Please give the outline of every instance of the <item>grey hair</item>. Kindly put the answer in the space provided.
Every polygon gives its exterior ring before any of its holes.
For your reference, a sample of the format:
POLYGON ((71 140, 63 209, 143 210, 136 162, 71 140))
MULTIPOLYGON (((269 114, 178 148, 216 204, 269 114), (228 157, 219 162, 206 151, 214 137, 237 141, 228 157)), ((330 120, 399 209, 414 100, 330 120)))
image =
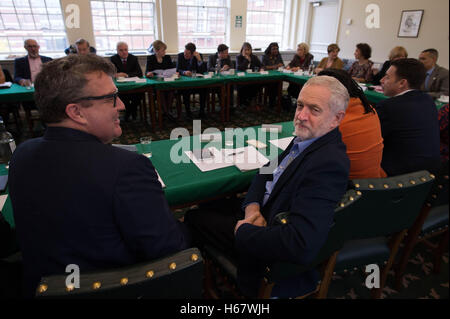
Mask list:
POLYGON ((330 110, 336 114, 341 111, 346 111, 349 101, 350 97, 347 89, 340 81, 333 77, 329 76, 316 76, 309 79, 303 87, 304 88, 311 86, 318 86, 325 87, 329 89, 331 94, 328 103, 330 110))
POLYGON ((119 46, 126 45, 128 48, 128 44, 127 43, 123 41, 119 41, 116 46, 117 49, 119 46))
POLYGON ((78 45, 86 43, 89 48, 90 46, 90 45, 88 41, 82 38, 78 39, 75 43, 75 45, 78 45))

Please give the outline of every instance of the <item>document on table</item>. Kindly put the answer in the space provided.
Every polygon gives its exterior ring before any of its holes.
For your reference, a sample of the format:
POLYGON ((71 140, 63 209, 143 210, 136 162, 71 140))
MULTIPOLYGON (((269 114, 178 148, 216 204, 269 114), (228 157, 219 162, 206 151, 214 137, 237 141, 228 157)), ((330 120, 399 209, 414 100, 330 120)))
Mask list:
POLYGON ((285 138, 273 140, 270 140, 269 142, 279 148, 283 150, 287 150, 286 149, 294 137, 287 137, 285 138))
POLYGON ((119 77, 118 79, 117 77, 117 82, 131 82, 142 83, 146 83, 146 79, 145 78, 133 77, 123 78, 125 77, 119 77))
POLYGON ((244 147, 235 149, 234 150, 228 149, 225 150, 225 156, 229 157, 233 155, 233 161, 235 166, 241 171, 248 171, 261 168, 270 161, 263 155, 253 146, 244 147))
POLYGON ((8 195, 0 195, 0 211, 2 211, 5 203, 8 197, 8 195))
POLYGON ((5 82, 2 84, 0 84, 0 88, 10 88, 12 86, 12 82, 5 82))
POLYGON ((185 153, 194 164, 203 172, 205 172, 223 168, 233 166, 232 158, 228 158, 224 156, 224 152, 220 151, 214 147, 210 147, 206 149, 208 149, 212 154, 211 158, 199 159, 194 155, 192 151, 185 151, 185 153))
POLYGON ((165 70, 159 69, 152 71, 151 72, 158 75, 159 76, 165 78, 169 78, 173 77, 176 73, 176 68, 170 68, 172 69, 167 69, 165 70))

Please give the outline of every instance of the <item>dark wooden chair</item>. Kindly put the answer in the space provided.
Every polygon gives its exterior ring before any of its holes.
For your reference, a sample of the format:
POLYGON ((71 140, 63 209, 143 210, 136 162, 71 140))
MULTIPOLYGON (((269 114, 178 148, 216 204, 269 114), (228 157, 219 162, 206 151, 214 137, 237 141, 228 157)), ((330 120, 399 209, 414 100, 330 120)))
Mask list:
POLYGON ((449 194, 448 190, 449 184, 449 173, 448 160, 442 166, 436 177, 434 184, 420 213, 413 225, 408 231, 405 241, 405 245, 398 263, 394 266, 395 272, 395 289, 399 291, 402 287, 403 274, 413 249, 418 243, 422 242, 433 250, 434 258, 434 264, 433 273, 440 273, 440 267, 443 254, 448 247, 449 233, 448 222, 449 224, 449 194), (437 243, 432 243, 429 239, 433 238, 441 236, 437 243))
POLYGON ((80 287, 76 288, 70 284, 66 286, 66 280, 67 274, 50 276, 42 278, 35 295, 38 299, 63 298, 124 298, 129 299, 152 298, 158 299, 171 298, 201 298, 202 294, 203 270, 203 260, 198 248, 191 248, 156 260, 120 268, 84 273, 80 273, 80 287))

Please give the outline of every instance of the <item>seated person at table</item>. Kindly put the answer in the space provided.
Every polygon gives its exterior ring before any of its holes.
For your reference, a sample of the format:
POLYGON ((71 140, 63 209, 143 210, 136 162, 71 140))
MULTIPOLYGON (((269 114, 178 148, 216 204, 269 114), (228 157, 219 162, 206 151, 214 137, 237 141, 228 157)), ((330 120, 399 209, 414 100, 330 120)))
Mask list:
POLYGON ((90 54, 90 53, 95 54, 96 52, 95 48, 91 47, 88 41, 84 39, 80 38, 75 43, 76 53, 79 54, 83 55, 90 54))
MULTIPOLYGON (((305 84, 298 98, 298 106, 294 118, 295 132, 296 136, 285 151, 272 164, 278 167, 271 173, 260 173, 255 176, 242 206, 233 211, 224 205, 209 210, 203 209, 186 213, 185 222, 192 231, 194 242, 201 247, 206 243, 214 246, 232 259, 237 260, 238 270, 238 284, 243 294, 254 297, 261 283, 265 267, 276 261, 281 261, 304 265, 310 263, 317 254, 326 240, 333 218, 335 207, 346 191, 350 164, 338 127, 345 114, 349 99, 348 91, 337 79, 327 76, 313 77, 305 84), (289 212, 291 223, 284 225, 274 225, 274 217, 281 212, 289 212)), ((295 278, 289 278, 276 284, 272 291, 272 297, 293 297, 303 295, 312 291, 316 288, 319 278, 318 273, 312 269, 295 278)))
POLYGON ((384 94, 390 98, 377 104, 376 109, 381 123, 381 127, 384 144, 382 167, 388 176, 393 176, 423 170, 434 172, 439 168, 439 127, 436 106, 431 97, 420 90, 426 75, 425 67, 418 60, 408 58, 393 61, 385 76, 381 81, 384 94))
MULTIPOLYGON (((163 42, 159 40, 155 40, 151 45, 149 49, 150 54, 151 55, 147 56, 146 71, 145 72, 147 77, 152 77, 156 75, 155 70, 164 70, 173 69, 176 67, 175 63, 171 60, 170 56, 166 54, 167 45, 163 42)), ((172 104, 174 95, 173 91, 165 91, 161 94, 162 102, 163 116, 167 117, 173 121, 173 116, 170 114, 169 109, 172 104)))
POLYGON ((330 44, 327 49, 328 55, 328 57, 322 59, 319 63, 317 67, 314 71, 317 74, 323 70, 326 69, 330 68, 337 69, 342 69, 344 65, 343 61, 339 58, 338 59, 338 54, 340 50, 339 46, 336 44, 330 44))
POLYGON ((426 78, 424 83, 421 89, 426 92, 435 99, 439 98, 442 95, 449 96, 449 71, 441 66, 437 65, 438 55, 438 51, 435 49, 427 49, 420 54, 419 59, 424 65, 426 69, 426 78))
MULTIPOLYGON (((115 66, 117 71, 116 78, 121 77, 142 77, 143 75, 141 68, 138 61, 137 57, 132 54, 128 53, 128 47, 127 43, 123 42, 118 42, 116 47, 117 49, 117 54, 111 57, 111 61, 115 66)), ((125 111, 125 121, 128 121, 130 117, 135 121, 137 117, 137 107, 141 102, 144 97, 143 94, 119 94, 120 99, 124 102, 126 110, 125 111)))
MULTIPOLYGON (((194 43, 189 43, 185 45, 185 51, 178 54, 177 60, 176 69, 181 75, 188 76, 192 76, 194 72, 198 73, 202 73, 206 71, 206 64, 203 60, 202 55, 196 51, 196 47, 194 43)), ((183 102, 185 105, 186 111, 186 115, 190 120, 192 117, 190 106, 190 98, 191 94, 199 93, 200 97, 200 108, 199 117, 204 119, 205 115, 205 111, 206 97, 207 89, 192 89, 188 90, 183 90, 183 102)))
MULTIPOLYGON (((236 58, 236 67, 237 71, 245 71, 248 69, 255 71, 259 71, 259 69, 263 66, 261 62, 256 55, 252 54, 252 47, 250 43, 244 42, 241 48, 240 53, 236 58)), ((245 107, 254 106, 256 105, 256 97, 261 86, 253 83, 252 85, 238 86, 238 93, 240 104, 245 107)))
POLYGON ((22 86, 31 86, 40 70, 43 64, 52 60, 50 57, 43 56, 39 55, 39 49, 40 47, 36 40, 30 39, 24 40, 24 46, 27 51, 27 56, 14 59, 14 81, 22 86))
MULTIPOLYGON (((262 63, 265 70, 276 70, 280 67, 284 67, 284 63, 280 53, 278 43, 272 41, 266 49, 262 58, 262 63)), ((269 106, 274 108, 277 95, 278 89, 278 84, 276 83, 274 84, 266 84, 266 90, 268 91, 269 101, 269 106)))
POLYGON ((217 49, 217 53, 213 55, 210 55, 208 59, 207 68, 208 72, 215 72, 217 63, 218 63, 218 71, 220 72, 227 71, 232 68, 233 68, 233 65, 228 51, 229 47, 224 44, 220 44, 217 49))
POLYGON ((367 99, 361 88, 349 75, 346 71, 335 69, 327 69, 320 72, 319 76, 325 75, 334 77, 342 83, 347 89, 350 96, 350 100, 344 118, 339 126, 339 129, 342 135, 342 140, 346 146, 348 156, 350 160, 350 173, 349 178, 354 179, 377 178, 386 177, 386 173, 382 170, 381 165, 383 150, 383 139, 381 133, 381 128, 379 119, 375 110, 367 99))
POLYGON ((406 58, 408 57, 408 54, 405 48, 401 46, 397 46, 392 49, 389 55, 389 60, 385 61, 381 69, 382 70, 375 69, 375 68, 372 70, 374 75, 373 74, 372 84, 376 85, 380 85, 381 80, 385 75, 390 66, 392 61, 399 59, 406 58))
POLYGON ((370 82, 372 81, 373 73, 372 69, 373 65, 373 62, 369 60, 371 56, 371 48, 368 44, 364 43, 359 43, 356 47, 354 54, 355 58, 357 61, 353 63, 351 67, 348 72, 355 81, 363 83, 370 82))
MULTIPOLYGON (((36 40, 32 39, 28 39, 24 41, 24 46, 27 51, 27 56, 20 58, 16 58, 14 62, 14 82, 15 82, 22 86, 29 87, 33 84, 37 75, 40 71, 43 64, 53 60, 49 57, 39 55, 39 49, 40 47, 36 40)), ((29 118, 31 115, 31 110, 36 108, 35 101, 24 101, 22 105, 29 118)))
MULTIPOLYGON (((294 73, 300 70, 307 71, 309 67, 313 62, 314 57, 309 51, 309 46, 305 43, 298 44, 296 53, 291 61, 286 68, 288 70, 292 70, 294 73)), ((300 85, 294 83, 290 83, 287 90, 291 98, 297 98, 301 89, 300 85)))
POLYGON ((54 274, 64 274, 67 264, 78 264, 81 273, 93 270, 120 267, 158 258, 185 249, 187 234, 170 210, 153 165, 149 159, 139 154, 118 148, 108 144, 122 133, 118 112, 124 109, 124 105, 118 96, 113 80, 116 68, 108 61, 95 55, 71 55, 45 64, 35 81, 35 98, 41 117, 48 124, 44 137, 27 140, 18 146, 11 159, 9 173, 9 188, 19 242, 23 255, 25 295, 32 298, 41 277, 54 274))
POLYGON ((445 105, 439 109, 438 115, 438 119, 440 128, 440 146, 441 162, 445 162, 449 160, 449 104, 445 105))

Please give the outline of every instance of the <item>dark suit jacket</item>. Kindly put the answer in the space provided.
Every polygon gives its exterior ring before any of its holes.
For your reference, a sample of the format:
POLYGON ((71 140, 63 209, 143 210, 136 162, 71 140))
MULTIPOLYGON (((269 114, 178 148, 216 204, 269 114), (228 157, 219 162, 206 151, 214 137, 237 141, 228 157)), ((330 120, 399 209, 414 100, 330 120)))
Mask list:
POLYGON ((422 89, 435 99, 441 97, 439 96, 444 95, 449 96, 449 71, 446 69, 436 64, 435 68, 431 74, 428 83, 428 87, 425 88, 425 83, 423 84, 422 89))
MULTIPOLYGON (((16 58, 14 62, 14 82, 19 83, 19 81, 23 79, 27 79, 30 80, 31 78, 31 73, 28 59, 28 55, 20 58, 16 58)), ((40 56, 42 63, 44 63, 48 62, 52 60, 52 58, 44 56, 40 56)))
POLYGON ((248 61, 244 56, 240 54, 236 58, 236 69, 240 71, 244 71, 248 69, 248 68, 252 69, 255 67, 263 68, 263 65, 261 61, 257 56, 252 54, 251 57, 251 62, 248 61))
POLYGON ((142 77, 143 75, 142 70, 139 64, 137 57, 131 54, 128 55, 127 60, 126 66, 125 68, 120 57, 118 53, 110 58, 112 63, 116 66, 117 72, 118 73, 123 72, 121 73, 125 73, 130 77, 142 77))
POLYGON ((381 69, 377 74, 373 76, 372 80, 372 84, 376 85, 380 85, 381 81, 380 83, 381 80, 385 75, 387 71, 391 65, 391 61, 390 60, 386 60, 388 61, 385 61, 381 69))
POLYGON ((440 146, 439 127, 436 107, 431 97, 427 94, 417 90, 413 90, 402 95, 385 100, 377 104, 376 109, 381 124, 382 136, 384 140, 383 156, 381 166, 389 176, 393 176, 421 170, 436 171, 439 166, 440 146))
POLYGON ((190 60, 185 59, 184 54, 183 52, 178 54, 177 58, 176 67, 176 71, 180 73, 182 76, 185 71, 195 71, 198 73, 202 73, 206 72, 206 64, 203 60, 203 56, 200 54, 202 60, 200 63, 193 55, 190 60))
MULTIPOLYGON (((217 53, 213 55, 211 55, 209 56, 207 66, 207 71, 212 72, 214 72, 218 58, 218 54, 217 53)), ((234 65, 231 60, 230 56, 228 56, 228 58, 220 60, 220 69, 226 65, 227 65, 231 68, 234 68, 234 65)))
MULTIPOLYGON (((262 208, 266 182, 272 179, 273 174, 260 174, 256 175, 249 189, 243 205, 245 206, 254 202, 260 203, 261 211, 267 222, 267 227, 259 227, 249 224, 243 224, 236 233, 235 244, 241 258, 241 264, 243 268, 252 264, 256 261, 266 265, 276 261, 284 261, 299 264, 308 264, 314 259, 326 240, 330 228, 332 224, 335 207, 346 191, 348 180, 350 163, 346 151, 346 147, 342 141, 340 131, 336 128, 314 142, 301 153, 286 169, 278 180, 266 204, 262 208), (282 226, 274 225, 274 217, 280 212, 290 212, 290 223, 282 226)), ((296 291, 286 292, 285 298, 291 294, 305 293, 315 288, 317 282, 311 279, 313 273, 307 272, 299 280, 304 284, 308 283, 308 287, 295 287, 296 291)), ((278 158, 278 164, 289 154, 292 143, 278 158)), ((250 274, 243 269, 242 274, 250 274)))
POLYGON ((12 157, 9 174, 10 193, 18 237, 23 256, 26 294, 31 297, 41 276, 65 272, 65 267, 69 264, 78 264, 81 272, 90 270, 112 268, 157 258, 186 248, 186 238, 179 223, 174 219, 167 202, 151 161, 144 156, 109 145, 102 144, 96 137, 80 131, 61 127, 49 127, 43 137, 29 140, 19 145, 12 157))

